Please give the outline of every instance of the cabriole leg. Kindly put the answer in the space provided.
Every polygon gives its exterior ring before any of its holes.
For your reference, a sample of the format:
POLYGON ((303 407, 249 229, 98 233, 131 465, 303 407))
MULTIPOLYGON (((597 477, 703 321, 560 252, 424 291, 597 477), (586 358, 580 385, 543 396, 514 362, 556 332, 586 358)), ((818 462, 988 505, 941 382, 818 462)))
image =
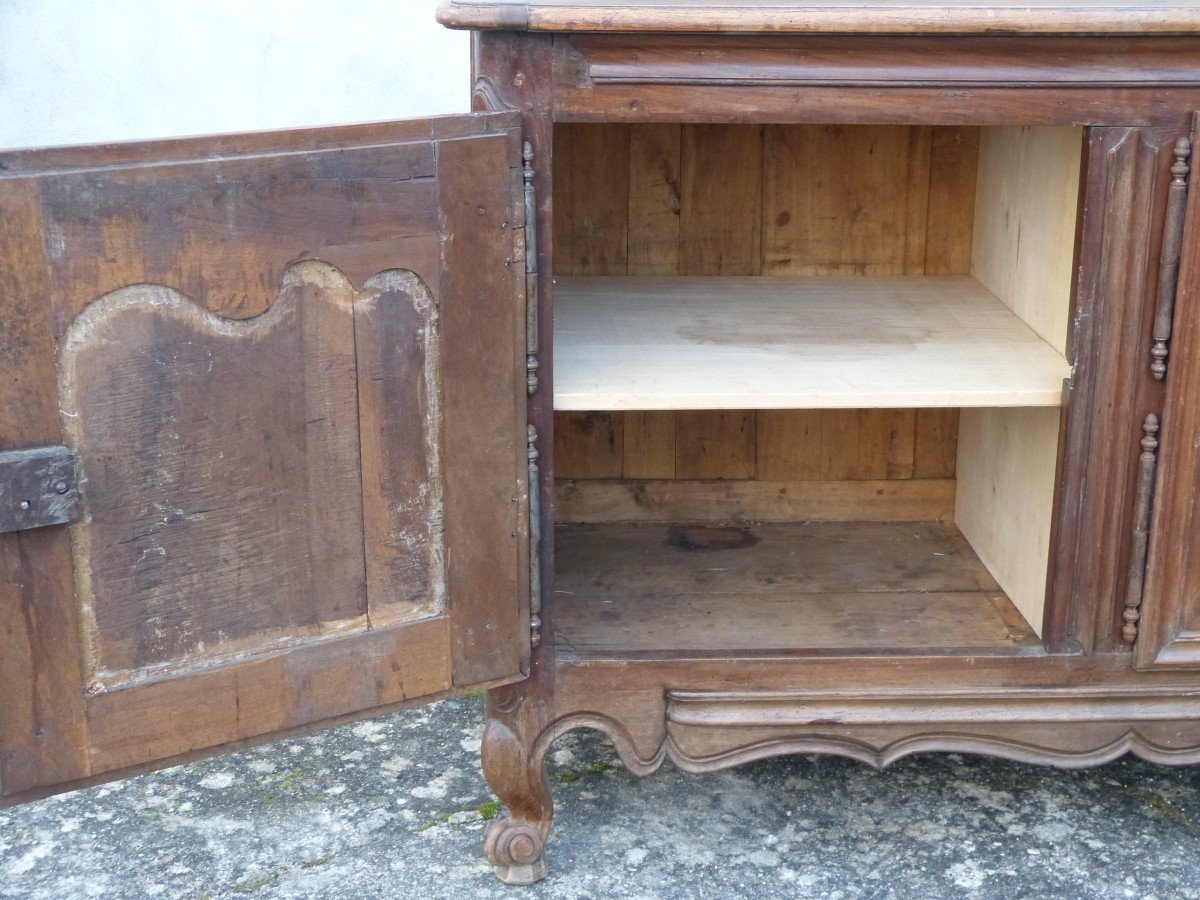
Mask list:
POLYGON ((485 834, 485 853, 500 879, 509 884, 532 884, 544 878, 548 872, 543 850, 550 830, 553 812, 552 798, 543 769, 545 749, 535 746, 540 729, 523 708, 518 688, 501 688, 489 692, 487 707, 487 722, 482 743, 482 768, 488 784, 507 809, 506 814, 491 821, 485 834))

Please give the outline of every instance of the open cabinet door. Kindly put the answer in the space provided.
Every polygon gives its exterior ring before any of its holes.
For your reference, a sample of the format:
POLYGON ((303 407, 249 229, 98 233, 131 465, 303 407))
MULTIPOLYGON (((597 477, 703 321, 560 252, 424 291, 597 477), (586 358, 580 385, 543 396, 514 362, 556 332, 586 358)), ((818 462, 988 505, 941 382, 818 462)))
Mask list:
POLYGON ((1140 628, 1134 651, 1139 667, 1200 667, 1200 191, 1198 187, 1196 142, 1200 135, 1194 126, 1191 138, 1190 174, 1180 246, 1180 265, 1173 305, 1173 321, 1165 361, 1165 398, 1157 448, 1152 434, 1142 458, 1150 460, 1157 449, 1157 468, 1140 628))
POLYGON ((0 452, 0 476, 0 737, 0 805, 428 697, 518 679, 529 653, 525 317, 520 138, 515 114, 475 114, 401 123, 6 154, 0 164, 0 452))

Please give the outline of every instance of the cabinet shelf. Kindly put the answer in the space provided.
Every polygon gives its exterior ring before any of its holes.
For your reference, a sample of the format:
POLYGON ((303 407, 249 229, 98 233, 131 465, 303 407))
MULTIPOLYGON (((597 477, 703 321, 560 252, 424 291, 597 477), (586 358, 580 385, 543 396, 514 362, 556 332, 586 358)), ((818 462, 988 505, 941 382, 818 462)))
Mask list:
POLYGON ((1061 405, 1062 381, 1071 374, 1068 361, 973 277, 563 277, 555 280, 555 409, 598 410, 939 407, 1021 407, 1061 405))
POLYGON ((1031 651, 1040 641, 953 524, 934 522, 858 522, 731 526, 665 525, 574 525, 555 528, 556 641, 561 653, 599 657, 668 652, 707 653, 762 651, 1031 651))

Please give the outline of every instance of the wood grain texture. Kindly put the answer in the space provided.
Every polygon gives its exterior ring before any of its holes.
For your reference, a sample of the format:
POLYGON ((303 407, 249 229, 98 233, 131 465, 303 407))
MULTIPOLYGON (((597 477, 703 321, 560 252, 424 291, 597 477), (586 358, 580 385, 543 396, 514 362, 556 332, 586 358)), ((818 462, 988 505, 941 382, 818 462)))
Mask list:
MULTIPOLYGON (((72 581, 71 546, 65 527, 0 534, 0 683, 6 687, 0 691, 0 795, 23 792, 41 784, 71 781, 87 773, 86 732, 78 643, 79 625, 72 581)), ((0 271, 0 348, 4 361, 0 384, 0 433, 6 449, 60 443, 62 436, 57 399, 55 349, 51 312, 46 301, 49 280, 42 262, 42 216, 35 183, 0 180, 0 247, 4 248, 0 271)))
POLYGON ((973 230, 980 134, 978 130, 968 128, 932 127, 930 137, 930 171, 925 243, 924 275, 952 275, 970 272, 974 237, 973 230))
MULTIPOLYGON (((1141 633, 1136 651, 1140 666, 1172 666, 1194 668, 1200 665, 1200 557, 1197 551, 1196 524, 1200 506, 1200 476, 1197 472, 1198 449, 1196 439, 1200 426, 1193 386, 1200 371, 1200 334, 1197 329, 1197 305, 1200 294, 1200 259, 1196 237, 1200 232, 1200 192, 1193 181, 1188 192, 1183 256, 1181 261, 1172 338, 1172 362, 1166 378, 1166 390, 1142 616, 1141 633)), ((1200 119, 1196 119, 1191 136, 1194 141, 1200 134, 1200 119)))
POLYGON ((85 613, 85 680, 97 689, 237 657, 306 636, 363 626, 367 610, 362 568, 364 552, 352 285, 332 267, 312 261, 293 268, 272 310, 246 324, 218 320, 172 290, 156 286, 124 288, 97 301, 73 322, 62 343, 60 381, 65 433, 88 476, 82 521, 71 529, 77 553, 76 581, 85 613), (282 383, 274 374, 280 370, 296 374, 282 383))
POLYGON ((329 130, 5 155, 0 164, 11 244, 28 252, 0 263, 3 315, 28 324, 4 330, 3 353, 22 363, 0 390, 0 410, 19 403, 35 442, 71 441, 82 460, 87 515, 74 530, 75 578, 64 531, 22 535, 2 571, 19 587, 14 598, 40 606, 6 620, 1 657, 25 669, 0 721, 2 790, 22 796, 154 761, 302 727, 462 686, 515 679, 528 653, 525 529, 524 280, 506 265, 521 230, 519 135, 513 115, 495 115, 329 130), (58 743, 53 753, 38 748, 44 734, 58 743), (66 599, 66 609, 42 599, 49 592, 66 599))
POLYGON ((1046 612, 1045 637, 1052 646, 1081 646, 1101 652, 1119 649, 1122 623, 1123 585, 1127 584, 1137 455, 1146 411, 1162 408, 1162 385, 1154 381, 1145 365, 1155 301, 1157 264, 1170 180, 1171 152, 1178 133, 1175 129, 1101 128, 1088 131, 1075 304, 1071 348, 1076 368, 1066 406, 1055 528, 1052 537, 1054 577, 1046 612))
POLYGON ((774 0, 740 0, 734 4, 712 0, 635 0, 617 5, 593 0, 443 0, 437 12, 439 22, 454 28, 565 31, 739 32, 924 33, 1182 33, 1200 33, 1200 8, 1191 0, 1165 0, 1155 3, 1124 0, 1060 0, 1056 2, 1030 2, 1026 0, 993 0, 989 3, 894 0, 865 4, 856 0, 822 0, 818 2, 779 3, 774 0))
POLYGON ((1069 303, 1075 255, 1076 221, 1079 204, 1082 131, 1078 129, 1046 128, 987 128, 982 131, 971 274, 994 293, 1051 346, 1065 354, 1069 324, 1069 303))
POLYGON ((761 275, 881 275, 924 274, 931 174, 930 128, 860 126, 842 127, 777 126, 767 128, 764 157, 763 260, 761 275))
POLYGON ((1056 475, 1059 462, 1060 412, 1052 409, 964 410, 960 420, 955 521, 975 551, 1035 631, 1041 635, 1049 569, 1056 475))
MULTIPOLYGON (((411 274, 394 270, 367 282, 364 295, 353 306, 358 412, 358 433, 366 590, 371 602, 367 613, 373 628, 443 612, 446 604, 445 565, 445 505, 441 469, 443 458, 438 312, 428 288, 411 274)), ((330 485, 317 483, 327 493, 330 485)), ((334 461, 345 467, 346 459, 334 461)))
POLYGON ((676 417, 676 477, 683 479, 745 479, 754 477, 756 466, 756 418, 755 413, 741 410, 696 409, 677 412, 676 417))
POLYGON ((844 523, 728 526, 648 525, 564 526, 556 530, 556 581, 560 595, 557 640, 560 652, 609 658, 642 652, 740 651, 951 647, 1002 648, 1035 643, 1037 639, 953 526, 925 523, 844 523))
POLYGON ((560 477, 619 477, 623 471, 624 440, 623 435, 624 416, 619 413, 597 412, 575 412, 558 415, 554 438, 555 442, 556 474, 560 477))
POLYGON ((685 522, 730 523, 820 521, 953 521, 955 482, 950 478, 908 480, 866 480, 792 481, 738 480, 690 481, 675 479, 647 480, 561 480, 556 483, 556 520, 561 524, 586 523, 685 522))
POLYGON ((893 35, 719 35, 579 33, 553 38, 557 49, 554 113, 557 121, 789 123, 831 125, 890 123, 908 125, 1072 124, 1077 125, 1185 125, 1187 111, 1196 108, 1200 89, 1195 42, 1190 37, 1146 36, 893 35))
MULTIPOLYGON (((924 246, 924 268, 935 275, 969 273, 979 131, 959 128, 767 126, 764 130, 762 244, 764 261, 758 270, 786 274, 920 273, 916 258, 924 246), (887 232, 893 249, 872 252, 867 238, 887 232), (864 167, 871 190, 858 188, 864 167), (858 168, 849 167, 842 157, 852 155, 858 168)), ((679 236, 682 207, 705 202, 703 197, 688 198, 681 181, 684 125, 640 124, 629 128, 628 253, 625 266, 615 265, 603 274, 658 275, 690 274, 681 264, 679 236)), ((873 447, 910 421, 913 413, 887 412, 897 423, 847 412, 842 422, 835 413, 812 414, 810 425, 817 448, 823 443, 831 449, 807 461, 791 425, 803 413, 775 410, 756 413, 756 442, 774 434, 776 443, 755 448, 758 478, 852 478, 862 454, 845 454, 845 447, 873 447)), ((556 267, 559 275, 570 275, 585 268, 575 249, 593 243, 584 217, 577 218, 570 168, 577 153, 603 153, 601 130, 556 127, 555 194, 556 267)), ((608 414, 602 425, 610 430, 604 444, 624 439, 624 473, 631 478, 672 478, 679 420, 669 410, 608 414)), ((562 414, 555 430, 566 453, 567 477, 615 477, 612 454, 600 454, 589 469, 586 454, 571 451, 593 443, 601 422, 562 414), (588 434, 572 434, 585 426, 588 434)), ((940 453, 954 457, 953 436, 940 453)), ((904 478, 910 463, 892 467, 904 478)))
MULTIPOLYGON (((1066 360, 993 295, 971 278, 675 278, 586 278, 557 280, 555 407, 561 410, 714 410, 890 407, 1059 406, 1062 382, 1071 372, 1066 360)), ((1067 308, 1070 284, 1065 291, 1038 295, 1042 304, 1067 308)))
POLYGON ((681 167, 681 200, 679 266, 682 273, 697 275, 752 275, 761 272, 761 206, 762 200, 763 130, 754 126, 685 125, 682 134, 681 167))

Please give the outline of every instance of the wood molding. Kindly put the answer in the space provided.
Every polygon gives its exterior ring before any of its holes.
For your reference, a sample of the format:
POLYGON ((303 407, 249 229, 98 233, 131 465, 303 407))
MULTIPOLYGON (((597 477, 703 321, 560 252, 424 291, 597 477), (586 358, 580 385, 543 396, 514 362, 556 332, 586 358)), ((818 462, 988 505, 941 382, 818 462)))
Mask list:
POLYGON ((1200 729, 1194 719, 1145 719, 1125 718, 1087 722, 1090 727, 1066 729, 1056 722, 994 722, 966 724, 959 720, 906 721, 900 729, 879 728, 875 723, 844 723, 826 720, 771 728, 753 728, 742 722, 726 727, 709 727, 676 721, 674 693, 668 693, 668 718, 659 745, 649 754, 640 751, 630 730, 619 718, 595 712, 573 712, 554 721, 536 737, 530 755, 541 760, 551 743, 573 730, 589 728, 603 733, 612 743, 625 769, 637 776, 653 775, 668 760, 688 774, 709 773, 768 758, 799 753, 841 755, 880 770, 913 754, 928 752, 969 753, 1026 763, 1067 768, 1084 768, 1106 764, 1127 754, 1161 765, 1188 765, 1200 762, 1200 729))
POLYGON ((593 85, 683 85, 871 87, 997 87, 1005 89, 1084 87, 1095 88, 1196 86, 1200 81, 1194 38, 1109 37, 1100 41, 1071 37, 1022 37, 1003 35, 930 39, 916 36, 875 37, 868 45, 854 35, 803 37, 768 35, 713 37, 658 35, 631 40, 628 36, 577 35, 570 38, 570 46, 578 54, 583 76, 593 85))

